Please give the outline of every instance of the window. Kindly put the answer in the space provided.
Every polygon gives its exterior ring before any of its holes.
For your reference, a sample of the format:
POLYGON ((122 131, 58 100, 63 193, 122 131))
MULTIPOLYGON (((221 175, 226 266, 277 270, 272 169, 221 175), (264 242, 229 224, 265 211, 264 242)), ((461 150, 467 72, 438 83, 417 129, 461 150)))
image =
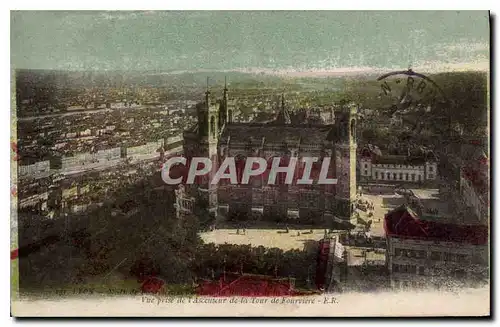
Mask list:
POLYGON ((414 252, 416 252, 416 258, 420 259, 424 259, 426 256, 426 251, 422 250, 418 250, 414 252))
POLYGON ((215 121, 215 117, 213 115, 210 120, 210 128, 212 137, 215 137, 216 135, 215 121))
MULTIPOLYGON (((415 274, 416 274, 417 268, 416 266, 412 265, 397 265, 398 272, 404 273, 415 274)), ((394 265, 393 268, 394 270, 394 265)))
POLYGON ((433 172, 433 166, 429 166, 429 172, 433 172))
POLYGON ((440 261, 441 259, 441 252, 431 252, 431 260, 436 261, 440 261))
POLYGON ((403 173, 399 173, 399 179, 402 180, 403 180, 403 173))
POLYGON ((390 180, 390 173, 387 172, 387 180, 390 180))
POLYGON ((410 174, 406 173, 405 178, 406 182, 407 181, 409 180, 409 175, 410 174))
POLYGON ((447 261, 453 262, 456 259, 455 254, 447 252, 445 252, 444 255, 444 260, 447 261))
POLYGON ((432 174, 430 174, 428 175, 429 179, 433 179, 434 177, 434 175, 432 174))
POLYGON ((396 173, 393 173, 393 179, 396 180, 397 178, 396 173))
POLYGON ((424 275, 424 272, 425 270, 423 266, 419 266, 418 269, 418 274, 420 275, 424 275))
POLYGON ((366 162, 364 165, 365 170, 366 169, 368 168, 368 164, 366 162))
POLYGON ((368 171, 366 169, 364 172, 365 175, 368 175, 368 171))
POLYGON ((416 181, 415 180, 416 175, 414 174, 411 175, 412 181, 416 181))
POLYGON ((375 174, 375 178, 378 179, 379 178, 378 173, 378 171, 376 171, 375 174))
POLYGON ((352 118, 350 126, 351 132, 351 136, 354 141, 356 140, 356 126, 354 118, 353 120, 352 118))

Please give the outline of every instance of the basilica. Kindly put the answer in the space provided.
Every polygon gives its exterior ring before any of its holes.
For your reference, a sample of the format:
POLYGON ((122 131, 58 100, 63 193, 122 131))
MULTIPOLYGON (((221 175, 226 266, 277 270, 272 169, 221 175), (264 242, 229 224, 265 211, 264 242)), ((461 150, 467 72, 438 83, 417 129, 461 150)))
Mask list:
MULTIPOLYGON (((284 177, 277 176, 277 183, 272 185, 264 182, 266 175, 253 177, 249 184, 233 184, 222 181, 216 184, 210 183, 215 172, 206 174, 194 184, 185 185, 187 195, 199 205, 208 209, 219 218, 243 221, 266 219, 277 219, 294 220, 298 223, 311 223, 332 226, 340 225, 351 226, 356 223, 354 216, 354 204, 356 197, 356 121, 357 111, 355 106, 347 105, 336 112, 334 121, 322 122, 296 119, 287 108, 283 97, 275 119, 266 122, 246 123, 232 121, 236 107, 229 99, 227 86, 225 85, 221 99, 215 99, 207 88, 205 99, 197 105, 197 123, 183 133, 184 143, 184 155, 187 160, 196 157, 210 158, 215 168, 229 156, 244 162, 247 157, 260 157, 271 163, 275 157, 281 157, 285 165, 288 158, 296 157, 298 166, 305 164, 300 158, 317 157, 320 165, 325 157, 331 158, 327 176, 337 179, 337 184, 318 184, 302 185, 283 183, 284 177)), ((241 169, 241 165, 237 165, 237 169, 241 169)))

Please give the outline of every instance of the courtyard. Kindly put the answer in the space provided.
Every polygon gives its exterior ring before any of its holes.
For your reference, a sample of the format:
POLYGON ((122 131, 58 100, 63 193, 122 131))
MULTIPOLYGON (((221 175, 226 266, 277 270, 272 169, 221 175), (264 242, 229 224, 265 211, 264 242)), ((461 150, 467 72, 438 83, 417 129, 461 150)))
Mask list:
POLYGON ((243 245, 249 244, 255 247, 262 246, 269 248, 279 248, 285 251, 294 249, 303 250, 314 244, 325 236, 325 229, 299 229, 289 228, 288 234, 285 229, 231 229, 217 229, 213 231, 203 232, 199 235, 205 243, 225 244, 224 243, 243 245))

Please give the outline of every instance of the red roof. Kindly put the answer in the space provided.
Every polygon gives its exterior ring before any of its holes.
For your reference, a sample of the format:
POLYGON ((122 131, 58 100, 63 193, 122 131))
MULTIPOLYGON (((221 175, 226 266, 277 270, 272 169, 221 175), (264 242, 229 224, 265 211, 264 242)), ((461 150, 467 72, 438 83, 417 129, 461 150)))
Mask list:
POLYGON ((460 243, 467 243, 477 245, 483 245, 488 243, 488 227, 483 225, 460 225, 443 223, 419 219, 413 211, 403 206, 402 206, 385 215, 384 227, 387 236, 403 238, 417 239, 431 241, 455 242, 460 243))
POLYGON ((222 278, 218 281, 205 281, 199 284, 196 290, 197 295, 222 296, 286 296, 303 295, 294 289, 288 279, 279 279, 264 275, 243 274, 236 277, 229 275, 225 280, 222 278))

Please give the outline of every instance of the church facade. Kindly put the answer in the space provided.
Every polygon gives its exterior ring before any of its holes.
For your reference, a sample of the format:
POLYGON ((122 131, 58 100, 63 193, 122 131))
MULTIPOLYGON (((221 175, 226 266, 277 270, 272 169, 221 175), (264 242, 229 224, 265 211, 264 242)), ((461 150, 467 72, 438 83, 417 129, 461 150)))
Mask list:
POLYGON ((305 223, 318 223, 331 226, 341 224, 348 226, 356 223, 354 216, 354 203, 356 199, 356 109, 351 105, 335 113, 335 124, 320 124, 293 120, 282 99, 281 107, 274 120, 262 123, 242 123, 233 121, 234 107, 228 99, 228 90, 226 85, 221 99, 215 100, 207 89, 204 101, 197 105, 198 123, 184 133, 184 154, 188 161, 194 157, 209 157, 212 161, 212 172, 202 177, 196 184, 186 185, 186 192, 199 203, 218 216, 233 220, 245 221, 272 218, 294 220, 305 223), (310 185, 285 184, 283 176, 278 175, 276 184, 268 185, 266 174, 252 178, 249 184, 231 184, 226 180, 222 180, 216 185, 209 183, 224 157, 235 157, 238 176, 241 176, 242 163, 249 157, 262 157, 270 164, 275 157, 279 157, 286 163, 292 157, 297 157, 296 176, 303 170, 305 163, 300 159, 304 157, 317 157, 319 166, 325 157, 331 158, 327 178, 337 178, 337 185, 325 185, 314 183, 310 185))

